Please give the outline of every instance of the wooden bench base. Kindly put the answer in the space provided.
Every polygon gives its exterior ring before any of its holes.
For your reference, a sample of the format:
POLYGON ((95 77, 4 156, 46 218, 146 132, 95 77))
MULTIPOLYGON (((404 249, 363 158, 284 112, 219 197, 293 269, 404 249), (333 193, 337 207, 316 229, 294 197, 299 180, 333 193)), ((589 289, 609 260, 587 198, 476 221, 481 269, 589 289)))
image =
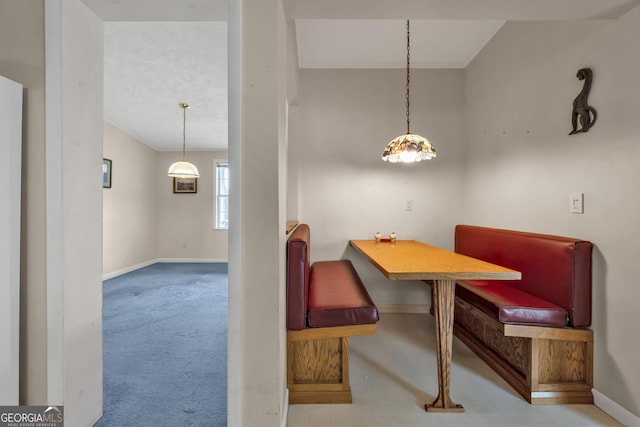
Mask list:
POLYGON ((460 298, 456 296, 454 334, 506 381, 531 404, 593 404, 593 396, 591 391, 593 382, 593 331, 586 329, 564 328, 503 324, 460 298))
POLYGON ((289 404, 330 403, 352 403, 352 398, 349 380, 349 336, 371 335, 376 333, 376 324, 346 326, 319 328, 308 328, 303 330, 287 332, 287 386, 289 390, 289 404))

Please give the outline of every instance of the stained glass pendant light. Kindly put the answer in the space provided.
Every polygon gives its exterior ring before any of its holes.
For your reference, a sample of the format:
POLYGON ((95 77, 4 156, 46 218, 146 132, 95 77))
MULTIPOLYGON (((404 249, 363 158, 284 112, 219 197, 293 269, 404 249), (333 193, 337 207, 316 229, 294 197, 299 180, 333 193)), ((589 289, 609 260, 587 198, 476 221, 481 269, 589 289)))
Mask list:
POLYGON ((422 136, 410 133, 410 23, 408 19, 406 24, 407 32, 407 51, 406 74, 406 107, 407 129, 406 134, 397 137, 387 144, 383 153, 382 160, 394 163, 402 162, 403 163, 412 163, 431 159, 436 157, 436 150, 428 140, 422 136))
POLYGON ((183 110, 183 137, 182 160, 174 163, 169 167, 168 174, 169 177, 182 178, 197 178, 200 176, 197 167, 191 163, 185 160, 186 144, 186 111, 189 107, 189 105, 185 103, 180 103, 179 105, 183 110))

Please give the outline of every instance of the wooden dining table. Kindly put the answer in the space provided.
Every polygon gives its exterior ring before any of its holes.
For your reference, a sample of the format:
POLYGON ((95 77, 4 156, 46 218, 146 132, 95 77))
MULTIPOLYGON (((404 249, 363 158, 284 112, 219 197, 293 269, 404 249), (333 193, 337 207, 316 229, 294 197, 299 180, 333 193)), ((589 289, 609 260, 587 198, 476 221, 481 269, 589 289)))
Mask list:
POLYGON ((433 298, 432 305, 436 328, 438 381, 438 395, 432 403, 425 404, 425 409, 429 412, 464 412, 463 406, 452 401, 450 395, 451 364, 452 356, 455 291, 456 280, 520 280, 521 273, 513 270, 414 240, 397 240, 393 242, 383 242, 372 240, 351 240, 350 245, 363 255, 387 278, 393 280, 420 280, 433 281, 433 298))

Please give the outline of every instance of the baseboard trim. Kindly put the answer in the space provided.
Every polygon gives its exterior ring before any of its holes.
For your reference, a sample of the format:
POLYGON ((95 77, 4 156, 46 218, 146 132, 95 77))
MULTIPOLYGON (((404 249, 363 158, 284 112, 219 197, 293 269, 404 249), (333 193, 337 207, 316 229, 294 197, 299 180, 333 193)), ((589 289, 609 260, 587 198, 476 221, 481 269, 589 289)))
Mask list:
POLYGON ((592 389, 592 393, 594 398, 594 404, 599 408, 615 419, 623 425, 627 427, 640 427, 640 418, 624 408, 617 403, 595 389, 592 389))
POLYGON ((392 313, 415 314, 425 314, 429 313, 430 306, 426 304, 376 304, 378 309, 379 313, 392 313))
POLYGON ((158 258, 151 260, 109 273, 103 274, 102 281, 117 277, 124 274, 152 265, 156 263, 227 263, 229 259, 215 259, 193 258, 158 258))
POLYGON ((281 427, 287 427, 288 416, 289 400, 289 389, 285 388, 284 404, 283 409, 283 415, 282 420, 281 427))
POLYGON ((157 258, 154 262, 161 263, 227 263, 229 259, 223 259, 201 258, 157 258))
POLYGON ((102 277, 103 281, 137 270, 148 266, 153 264, 157 262, 156 260, 151 260, 142 263, 111 272, 103 275, 102 277))

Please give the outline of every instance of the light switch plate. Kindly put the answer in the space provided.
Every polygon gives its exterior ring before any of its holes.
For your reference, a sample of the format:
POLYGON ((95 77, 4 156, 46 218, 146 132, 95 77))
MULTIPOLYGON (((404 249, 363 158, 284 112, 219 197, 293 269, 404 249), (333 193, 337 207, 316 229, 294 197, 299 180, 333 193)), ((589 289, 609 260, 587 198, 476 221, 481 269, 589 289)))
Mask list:
POLYGON ((571 193, 570 194, 570 211, 571 213, 582 214, 584 213, 584 208, 583 193, 579 192, 573 192, 571 193))

